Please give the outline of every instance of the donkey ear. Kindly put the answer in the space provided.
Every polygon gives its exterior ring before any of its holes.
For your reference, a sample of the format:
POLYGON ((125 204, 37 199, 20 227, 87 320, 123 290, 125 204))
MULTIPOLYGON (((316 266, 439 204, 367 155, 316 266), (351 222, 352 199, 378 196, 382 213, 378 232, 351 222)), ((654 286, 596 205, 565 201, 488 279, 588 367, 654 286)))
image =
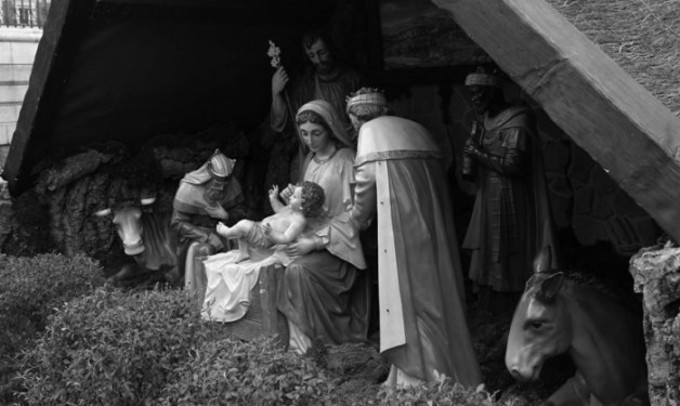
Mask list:
POLYGON ((540 285, 540 289, 538 295, 541 300, 549 303, 553 301, 560 290, 564 281, 564 273, 558 272, 548 277, 542 281, 540 285))
POLYGON ((552 258, 551 250, 549 246, 545 246, 536 256, 534 260, 533 269, 535 274, 542 273, 546 273, 551 271, 551 264, 552 258))

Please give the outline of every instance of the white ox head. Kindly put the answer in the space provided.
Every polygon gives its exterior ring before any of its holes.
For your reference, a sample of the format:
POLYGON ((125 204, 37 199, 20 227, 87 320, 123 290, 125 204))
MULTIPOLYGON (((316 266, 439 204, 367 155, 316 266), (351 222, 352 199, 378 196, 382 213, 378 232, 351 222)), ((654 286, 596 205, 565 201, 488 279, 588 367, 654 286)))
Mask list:
POLYGON ((132 205, 113 210, 109 208, 95 212, 95 216, 102 217, 113 215, 112 223, 115 225, 117 232, 123 244, 125 254, 132 256, 140 254, 145 250, 144 244, 142 236, 144 231, 141 219, 142 215, 142 211, 141 207, 150 205, 155 202, 155 197, 151 198, 144 198, 139 201, 140 206, 134 206, 132 205))

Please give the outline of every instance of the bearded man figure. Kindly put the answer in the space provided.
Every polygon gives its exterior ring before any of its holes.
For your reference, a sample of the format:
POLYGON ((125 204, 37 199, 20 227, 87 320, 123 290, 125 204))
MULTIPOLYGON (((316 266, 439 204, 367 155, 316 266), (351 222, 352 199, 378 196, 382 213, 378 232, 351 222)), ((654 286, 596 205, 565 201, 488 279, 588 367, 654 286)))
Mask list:
POLYGON ((185 288, 197 292, 202 296, 205 291, 206 278, 202 262, 207 256, 226 249, 228 244, 216 231, 216 226, 219 221, 231 225, 244 218, 246 211, 243 205, 245 201, 239 181, 232 176, 236 160, 228 158, 217 149, 208 161, 196 170, 186 174, 181 181, 173 202, 173 213, 171 219, 171 226, 178 235, 179 245, 178 257, 181 270, 185 277, 185 288))
MULTIPOLYGON (((289 181, 296 182, 301 176, 301 167, 305 156, 309 151, 304 143, 295 141, 297 137, 292 118, 290 113, 297 112, 302 105, 313 100, 323 100, 329 103, 335 111, 339 112, 342 125, 353 143, 356 137, 356 133, 345 111, 345 97, 360 87, 361 79, 360 75, 356 70, 346 67, 339 61, 336 49, 328 34, 320 30, 313 30, 306 33, 302 39, 303 50, 310 64, 307 70, 298 77, 290 78, 284 66, 279 66, 272 77, 272 100, 270 118, 270 127, 274 132, 282 134, 287 141, 287 153, 282 154, 280 149, 272 153, 271 160, 277 160, 276 168, 290 168, 289 172, 281 171, 286 175, 290 175, 290 179, 285 179, 280 186, 286 185, 289 181), (286 105, 286 91, 290 105, 286 105), (283 158, 288 162, 280 162, 283 158)), ((269 182, 279 184, 278 180, 269 182)))

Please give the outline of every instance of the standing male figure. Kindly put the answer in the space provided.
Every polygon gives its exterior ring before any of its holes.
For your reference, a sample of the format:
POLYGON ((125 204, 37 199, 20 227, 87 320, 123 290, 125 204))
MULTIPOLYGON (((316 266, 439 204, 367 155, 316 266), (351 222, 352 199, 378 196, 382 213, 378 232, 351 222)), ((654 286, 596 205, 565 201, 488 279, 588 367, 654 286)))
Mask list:
POLYGON ((202 262, 207 256, 227 248, 226 243, 215 230, 218 222, 233 224, 245 217, 244 198, 239 181, 233 177, 234 160, 228 158, 217 149, 212 156, 198 169, 188 173, 181 180, 173 202, 173 211, 171 219, 171 226, 178 235, 180 246, 178 255, 180 266, 184 266, 185 288, 203 293, 205 289, 206 278, 202 262))
POLYGON ((348 99, 347 111, 359 134, 355 167, 356 183, 354 205, 348 218, 339 218, 331 226, 341 228, 348 226, 355 230, 364 227, 377 211, 378 247, 378 275, 380 334, 380 350, 392 365, 386 385, 390 387, 412 385, 422 381, 434 381, 441 373, 468 387, 481 383, 480 370, 474 353, 465 317, 463 277, 451 208, 450 193, 442 155, 432 136, 424 127, 410 120, 386 115, 388 108, 384 95, 375 89, 362 88, 348 99))
POLYGON ((553 233, 547 191, 535 125, 531 110, 526 105, 510 105, 505 101, 503 91, 503 80, 497 75, 488 74, 481 68, 466 77, 465 84, 468 88, 477 117, 472 134, 465 145, 463 177, 474 181, 476 171, 478 189, 472 215, 462 248, 472 250, 469 275, 479 290, 480 304, 495 313, 505 313, 512 312, 529 276, 531 276, 534 257, 545 245, 551 248, 553 263, 555 267, 557 253, 553 233))
MULTIPOLYGON (((279 67, 272 76, 272 101, 270 117, 270 126, 273 131, 281 133, 288 131, 295 132, 294 125, 290 112, 295 113, 304 104, 310 101, 320 99, 329 102, 337 112, 342 112, 341 117, 345 128, 353 142, 356 137, 349 119, 345 114, 345 97, 360 87, 360 76, 357 71, 346 67, 339 63, 334 47, 329 37, 323 31, 315 30, 307 33, 303 37, 302 42, 303 50, 312 65, 299 77, 291 80, 283 66, 279 67), (285 94, 286 90, 291 106, 286 106, 285 94)), ((298 139, 297 148, 292 149, 298 155, 282 157, 288 160, 286 167, 291 164, 291 181, 296 182, 301 175, 299 171, 304 157, 307 152, 305 145, 299 138, 299 134, 292 134, 291 139, 298 139)))

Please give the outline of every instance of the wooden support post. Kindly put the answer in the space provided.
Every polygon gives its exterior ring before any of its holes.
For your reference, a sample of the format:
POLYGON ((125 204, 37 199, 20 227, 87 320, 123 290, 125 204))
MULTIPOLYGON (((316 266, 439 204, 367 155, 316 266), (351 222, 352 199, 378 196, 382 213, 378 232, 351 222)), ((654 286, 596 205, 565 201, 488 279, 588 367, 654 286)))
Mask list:
POLYGON ((631 77, 610 58, 552 7, 543 0, 431 0, 439 7, 448 11, 465 32, 490 55, 500 68, 505 72, 580 146, 589 153, 630 196, 657 221, 660 226, 676 240, 680 240, 680 120, 631 77))

